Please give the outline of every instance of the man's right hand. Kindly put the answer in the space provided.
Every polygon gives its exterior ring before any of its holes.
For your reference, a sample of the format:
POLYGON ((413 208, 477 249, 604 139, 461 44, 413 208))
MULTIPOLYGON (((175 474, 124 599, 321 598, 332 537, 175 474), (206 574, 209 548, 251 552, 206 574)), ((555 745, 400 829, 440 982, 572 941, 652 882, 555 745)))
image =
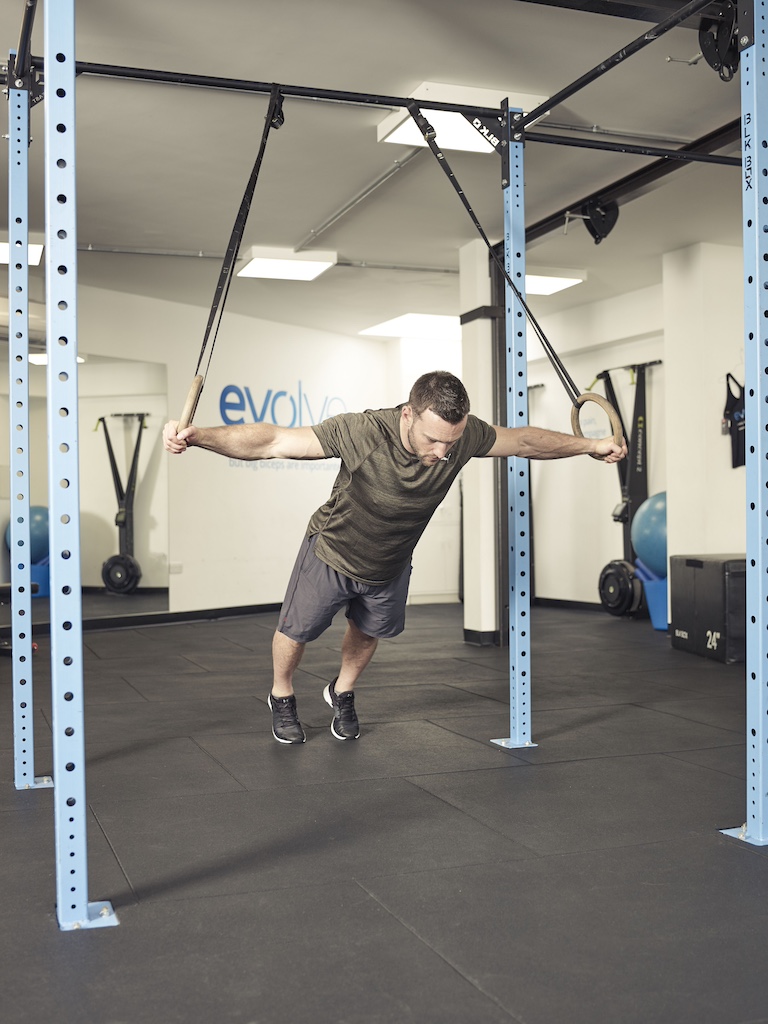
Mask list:
POLYGON ((178 421, 170 421, 164 426, 163 433, 163 443, 166 451, 173 454, 180 454, 186 451, 188 447, 194 443, 193 439, 196 433, 196 428, 192 424, 177 434, 178 425, 178 421))

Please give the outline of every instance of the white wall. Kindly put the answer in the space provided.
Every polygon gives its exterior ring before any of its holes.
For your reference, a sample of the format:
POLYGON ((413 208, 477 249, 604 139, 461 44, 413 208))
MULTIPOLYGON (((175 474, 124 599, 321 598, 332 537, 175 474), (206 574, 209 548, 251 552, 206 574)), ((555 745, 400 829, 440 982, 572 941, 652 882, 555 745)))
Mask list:
MULTIPOLYGON (((203 310, 81 285, 79 296, 79 347, 88 360, 79 367, 82 578, 84 585, 100 586, 102 562, 118 550, 115 492, 102 428, 95 429, 101 415, 106 417, 121 477, 125 486, 136 437, 137 421, 111 414, 149 412, 142 440, 135 508, 135 555, 142 569, 141 586, 170 586, 171 611, 281 602, 285 583, 310 514, 327 497, 338 467, 335 462, 230 462, 199 450, 171 459, 162 449, 161 434, 164 421, 179 414, 194 372, 205 316, 203 310), (131 358, 114 362, 121 352, 131 358)), ((460 344, 350 338, 226 314, 196 419, 209 424, 266 417, 281 423, 309 424, 340 411, 390 405, 405 400, 413 380, 426 370, 440 367, 461 373, 460 344)), ((459 582, 460 492, 456 487, 439 509, 415 552, 410 601, 456 601, 459 582)), ((31 503, 47 505, 47 436, 44 368, 30 366, 31 503)), ((7 469, 0 501, 3 529, 9 514, 7 469)), ((4 452, 8 444, 7 397, 0 396, 5 408, 0 431, 4 452)), ((2 574, 9 577, 7 552, 3 551, 2 574)))
MULTIPOLYGON (((281 602, 285 584, 309 516, 326 498, 337 470, 334 461, 305 463, 278 461, 247 463, 228 460, 198 449, 165 459, 168 476, 169 555, 169 608, 175 611, 281 602)), ((237 392, 230 390, 227 418, 251 421, 264 415, 286 426, 293 422, 307 425, 335 412, 382 406, 394 400, 390 344, 370 339, 364 340, 226 314, 195 420, 204 425, 222 424, 220 400, 225 389, 239 389, 245 409, 236 412, 237 392)), ((124 351, 137 360, 160 361, 167 365, 169 418, 178 418, 192 380, 208 311, 167 302, 82 287, 79 304, 81 349, 102 354, 124 351)))
MULTIPOLYGON (((114 523, 118 505, 102 429, 96 430, 99 417, 106 416, 123 487, 126 483, 137 431, 137 420, 109 419, 113 413, 141 411, 149 413, 141 445, 134 508, 134 552, 142 571, 141 587, 166 587, 168 578, 168 528, 166 463, 161 456, 161 430, 166 418, 165 367, 159 364, 112 361, 98 364, 83 363, 78 368, 81 525, 81 572, 83 586, 103 586, 100 569, 104 561, 119 550, 117 528, 114 523)), ((29 370, 30 482, 30 505, 48 506, 47 451, 46 368, 30 365, 29 370)), ((0 421, 0 438, 5 452, 9 442, 9 422, 7 411, 0 421)), ((10 504, 0 496, 0 524, 4 534, 10 515, 10 504)), ((2 580, 10 579, 8 558, 2 561, 2 580)), ((3 377, 1 387, 7 391, 7 377, 3 377)), ((7 396, 2 396, 6 411, 8 404, 7 396)))
MULTIPOLYGON (((81 429, 85 583, 99 583, 101 562, 116 550, 115 500, 103 437, 91 430, 99 416, 120 411, 149 411, 137 497, 137 552, 146 585, 162 585, 169 576, 171 611, 279 602, 309 515, 327 496, 335 473, 335 463, 232 463, 199 449, 171 459, 159 449, 162 419, 178 415, 193 377, 206 310, 82 286, 79 293, 80 347, 83 353, 124 358, 121 368, 81 367, 81 429)), ((664 284, 539 321, 579 387, 587 388, 600 370, 662 358, 648 373, 649 492, 667 490, 670 554, 744 551, 744 470, 731 470, 729 440, 719 432, 728 370, 743 381, 741 250, 700 245, 664 258, 664 284)), ((404 400, 413 377, 437 364, 437 353, 401 349, 399 343, 347 337, 227 314, 197 417, 201 423, 221 424, 220 395, 229 387, 228 417, 274 416, 280 423, 309 422, 338 411, 388 405, 404 400)), ((598 603, 597 583, 603 564, 622 555, 621 527, 610 518, 619 495, 618 471, 586 458, 533 464, 532 483, 536 593, 538 597, 598 603)), ((457 593, 459 493, 456 488, 436 516, 415 555, 412 600, 454 600, 457 593)), ((529 339, 530 385, 530 421, 557 430, 570 431, 570 404, 548 363, 529 339)), ((35 435, 31 488, 32 504, 46 504, 43 388, 33 372, 31 414, 35 435)), ((485 415, 483 374, 465 365, 463 374, 478 414, 485 415)), ((631 418, 633 392, 627 372, 612 373, 625 419, 631 418)), ((114 434, 124 474, 133 442, 131 430, 115 421, 114 434)), ((0 434, 8 451, 7 385, 0 399, 0 434)), ((585 432, 608 433, 587 407, 581 418, 585 432)), ((7 469, 0 493, 0 516, 8 522, 7 469)), ((494 558, 483 560, 483 578, 495 575, 494 558)))
MULTIPOLYGON (((586 458, 531 463, 535 595, 544 598, 599 603, 598 583, 601 570, 610 560, 623 558, 623 527, 612 520, 612 511, 622 498, 617 468, 586 458)), ((664 358, 663 336, 657 334, 649 338, 627 341, 568 355, 563 361, 579 390, 586 390, 600 371, 664 358)), ((666 473, 665 383, 666 366, 650 366, 646 372, 647 459, 649 495, 665 489, 666 473)), ((529 365, 529 385, 541 384, 529 391, 530 422, 570 433, 570 402, 548 361, 539 359, 529 365)), ((620 369, 610 373, 625 424, 630 430, 635 394, 630 372, 620 369)), ((604 437, 612 433, 606 417, 593 402, 583 407, 580 423, 585 436, 604 437)), ((591 390, 598 394, 605 395, 602 381, 591 390)))
POLYGON ((721 420, 726 398, 726 376, 729 371, 744 385, 743 316, 743 270, 741 249, 711 245, 699 245, 664 256, 664 283, 665 353, 670 380, 675 382, 667 394, 668 468, 671 492, 667 513, 669 554, 746 553, 746 480, 744 467, 732 468, 730 438, 721 434, 721 420))
POLYGON ((123 489, 126 485, 138 434, 138 419, 118 415, 124 413, 147 413, 141 438, 134 505, 134 555, 142 571, 140 587, 168 587, 168 501, 167 462, 162 446, 162 427, 167 418, 166 373, 163 365, 135 362, 83 364, 79 369, 81 542, 82 560, 82 581, 84 586, 102 586, 101 568, 105 560, 119 551, 118 530, 114 522, 118 504, 103 430, 98 419, 105 418, 123 489))
MULTIPOLYGON (((495 467, 489 459, 472 459, 462 472, 464 507, 463 537, 464 557, 464 629, 475 634, 493 635, 499 628, 497 576, 498 544, 496 525, 495 467)), ((463 380, 469 394, 473 413, 489 422, 493 422, 493 351, 491 321, 477 318, 462 326, 463 380)), ((460 307, 463 314, 490 303, 491 294, 487 248, 482 240, 478 239, 461 247, 459 254, 460 278, 460 307)))
MULTIPOLYGON (((722 435, 720 427, 729 370, 743 384, 743 286, 741 249, 699 244, 664 257, 662 285, 541 320, 542 326, 578 387, 586 389, 600 370, 661 358, 663 365, 648 369, 647 392, 649 467, 649 494, 667 491, 668 554, 740 553, 745 550, 745 469, 731 469, 729 438, 722 435)), ((598 603, 597 583, 602 566, 623 554, 621 526, 612 522, 611 512, 620 495, 617 470, 587 459, 532 464, 536 593, 537 597, 598 603)), ((529 384, 544 383, 530 392, 530 418, 532 423, 569 432, 571 411, 564 392, 545 359, 538 355, 529 340, 529 384)), ((626 423, 631 418, 633 398, 629 375, 619 370, 612 375, 626 423)), ((608 435, 607 423, 591 404, 580 417, 585 434, 608 435)))

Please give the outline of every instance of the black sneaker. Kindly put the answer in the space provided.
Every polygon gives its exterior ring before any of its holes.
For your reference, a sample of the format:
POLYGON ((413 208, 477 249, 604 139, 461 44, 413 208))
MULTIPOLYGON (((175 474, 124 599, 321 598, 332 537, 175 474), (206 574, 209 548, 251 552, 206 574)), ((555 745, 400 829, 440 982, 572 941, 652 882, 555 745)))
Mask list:
POLYGON ((332 734, 340 740, 357 739, 360 734, 359 724, 354 705, 354 691, 336 693, 335 688, 336 678, 325 689, 323 695, 325 700, 334 710, 334 715, 330 726, 332 734))
POLYGON ((268 698, 268 705, 272 712, 272 730, 274 738, 280 743, 289 744, 296 744, 305 742, 306 736, 297 715, 296 695, 282 698, 274 697, 271 693, 268 698))

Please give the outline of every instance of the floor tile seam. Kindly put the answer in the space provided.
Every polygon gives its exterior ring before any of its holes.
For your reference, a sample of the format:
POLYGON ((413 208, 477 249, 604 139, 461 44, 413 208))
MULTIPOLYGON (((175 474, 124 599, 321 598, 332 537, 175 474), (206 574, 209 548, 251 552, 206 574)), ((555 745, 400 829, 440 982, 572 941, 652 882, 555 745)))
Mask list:
MULTIPOLYGON (((697 751, 692 751, 665 752, 663 756, 685 764, 694 764, 696 767, 703 768, 716 774, 731 778, 736 778, 743 782, 747 782, 742 776, 729 772, 723 770, 710 765, 704 765, 692 762, 684 757, 680 756, 684 753, 694 753, 697 751)), ((733 743, 732 747, 738 747, 742 745, 733 743)), ((746 764, 746 751, 744 751, 744 758, 746 764)), ((716 749, 731 749, 727 747, 716 749)), ((708 750, 713 748, 704 748, 708 750)))
POLYGON ((192 734, 187 737, 195 747, 216 765, 240 787, 244 791, 249 792, 248 787, 221 761, 212 753, 203 746, 192 734))
MULTIPOLYGON (((721 749, 738 745, 734 743, 723 743, 704 747, 683 748, 673 751, 660 750, 632 751, 624 753, 617 752, 579 757, 572 756, 553 760, 536 759, 532 760, 525 760, 525 753, 528 747, 512 748, 498 748, 502 753, 506 750, 515 751, 512 755, 524 759, 525 763, 521 765, 511 765, 510 767, 520 768, 525 766, 534 767, 539 767, 561 765, 572 765, 594 761, 621 760, 629 758, 662 757, 669 754, 721 749)), ((537 749, 541 750, 546 742, 540 739, 534 745, 537 749)), ((477 768, 473 771, 494 770, 490 769, 477 768)))
MULTIPOLYGON (((367 714, 363 708, 364 719, 361 714, 361 729, 368 725, 382 725, 416 723, 425 723, 442 727, 437 723, 416 711, 409 717, 378 717, 367 714)), ((471 715, 464 710, 460 709, 452 713, 442 712, 446 719, 454 717, 458 720, 466 720, 474 718, 481 718, 490 713, 490 708, 471 715)), ((461 735, 451 730, 445 730, 454 734, 461 735)), ((358 712, 361 706, 358 704, 358 712)), ((470 737, 463 737, 470 740, 470 737)))
POLYGON ((518 1024, 528 1024, 527 1020, 511 1010, 493 994, 485 990, 478 980, 472 977, 448 956, 442 952, 413 926, 389 907, 362 883, 359 879, 355 879, 355 883, 387 914, 451 969, 459 977, 510 1018, 518 1024))
MULTIPOLYGON (((453 659, 465 665, 487 666, 488 664, 495 665, 499 659, 497 657, 481 657, 471 658, 457 657, 453 659)), ((505 670, 506 672, 510 671, 508 657, 501 660, 499 671, 505 670)))
MULTIPOLYGON (((475 737, 467 736, 455 729, 448 728, 444 720, 439 722, 428 718, 421 720, 436 727, 453 736, 476 743, 486 749, 495 737, 490 737, 486 740, 478 739, 475 737)), ((502 755, 506 753, 508 748, 511 752, 512 748, 493 747, 492 749, 502 755)), ((474 717, 480 718, 484 717, 484 713, 476 716, 466 715, 460 721, 465 721, 474 717)), ((513 748, 516 749, 525 749, 523 748, 513 748)))
MULTIPOLYGON (((44 822, 47 828, 52 821, 53 808, 49 806, 44 807, 40 806, 34 807, 20 805, 15 807, 0 807, 0 818, 6 815, 12 815, 16 816, 22 814, 27 816, 31 816, 36 820, 29 823, 32 825, 44 814, 44 822)), ((14 790, 14 793, 19 794, 29 792, 26 790, 14 790)), ((50 791, 50 787, 46 787, 45 791, 50 791)), ((39 791, 43 791, 42 786, 39 791)))
MULTIPOLYGON (((445 682, 440 684, 467 694, 487 700, 499 705, 501 709, 509 707, 509 702, 497 697, 487 695, 476 691, 465 685, 458 683, 445 682)), ((491 683, 498 681, 496 680, 486 680, 491 683)))
MULTIPOLYGON (((127 686, 140 698, 142 702, 150 703, 149 699, 145 696, 124 676, 121 675, 117 678, 127 686)), ((135 702, 122 701, 117 701, 116 703, 133 703, 135 702)))
MULTIPOLYGON (((515 866, 543 863, 554 860, 583 857, 592 854, 609 856, 620 851, 669 846, 681 843, 694 843, 710 837, 728 842, 727 838, 723 836, 717 826, 711 828, 702 826, 698 828, 691 826, 685 834, 652 840, 620 843, 609 846, 582 847, 571 850, 561 850, 552 852, 532 851, 535 855, 531 857, 520 858, 507 862, 515 866)), ((521 840, 515 840, 526 850, 532 849, 521 840)))
MULTIPOLYGON (((435 793, 419 784, 418 779, 424 776, 411 776, 403 779, 421 792, 427 794, 448 807, 458 812, 492 834, 497 836, 516 847, 524 850, 531 855, 527 857, 513 858, 517 860, 537 859, 542 855, 537 851, 519 840, 513 839, 507 834, 485 821, 445 796, 435 793)), ((489 771, 496 771, 501 769, 485 769, 489 771)), ((441 773, 445 775, 454 773, 441 773)))
MULTIPOLYGON (((187 655, 188 654, 177 653, 176 656, 182 659, 196 668, 206 673, 212 673, 216 670, 209 669, 202 665, 191 656, 187 655)), ((246 657, 245 651, 241 657, 246 657)))
POLYGON ((88 806, 89 810, 106 842, 131 893, 135 901, 139 902, 138 895, 131 881, 127 871, 106 829, 93 806, 89 801, 88 806))
POLYGON ((283 892, 292 894, 313 889, 330 888, 336 884, 331 882, 311 882, 303 883, 292 880, 290 885, 279 885, 264 887, 240 889, 236 891, 210 892, 202 891, 198 893, 189 892, 182 895, 157 895, 143 896, 139 893, 133 906, 140 908, 169 903, 179 904, 194 903, 209 900, 226 900, 234 898, 257 897, 267 894, 283 892))
POLYGON ((541 714, 551 712, 617 708, 633 706, 639 706, 635 702, 623 700, 615 701, 602 701, 594 703, 586 703, 582 702, 575 704, 569 704, 550 707, 536 707, 536 700, 544 698, 537 698, 535 692, 535 682, 533 685, 532 706, 531 710, 533 714, 541 714))
MULTIPOLYGON (((728 683, 714 678, 709 688, 703 689, 698 685, 682 684, 673 680, 665 679, 663 685, 676 692, 670 696, 670 699, 677 699, 681 700, 694 699, 725 699, 736 694, 720 695, 722 694, 712 692, 712 687, 716 685, 731 685, 728 683)), ((740 684, 746 686, 746 680, 741 680, 740 684)))
MULTIPOLYGON (((667 698, 663 698, 654 702, 660 704, 672 703, 681 704, 687 703, 694 704, 703 701, 724 701, 733 702, 739 700, 745 703, 746 695, 733 694, 701 693, 694 691, 685 691, 686 695, 676 693, 667 698)), ((637 701, 632 701, 636 706, 649 707, 648 703, 637 701)), ((650 710, 657 710, 655 707, 650 710)))
POLYGON ((640 703, 636 703, 632 702, 629 706, 640 708, 644 710, 663 715, 667 717, 693 723, 699 725, 703 725, 711 729, 716 729, 725 733, 739 735, 743 731, 739 729, 732 729, 722 726, 711 725, 707 723, 667 710, 649 707, 640 703))
MULTIPOLYGON (((591 851, 582 849, 551 854, 542 852, 539 848, 532 846, 523 839, 517 839, 495 828, 486 821, 482 820, 463 807, 453 802, 447 797, 433 793, 418 784, 418 779, 423 776, 407 777, 405 781, 410 783, 419 789, 430 794, 448 806, 459 811, 467 817, 504 839, 529 852, 533 857, 526 857, 516 858, 515 862, 532 859, 542 859, 551 857, 574 856, 591 851)), ((656 845, 711 834, 708 827, 692 825, 686 826, 687 831, 686 835, 667 840, 656 840, 648 842, 643 841, 623 843, 610 847, 610 849, 633 849, 637 847, 656 845)), ((599 852, 605 850, 604 846, 593 847, 591 852, 599 852)), ((498 769, 484 769, 488 771, 495 771, 498 769)))
MULTIPOLYGON (((594 761, 621 760, 632 758, 655 757, 663 757, 669 754, 711 750, 716 750, 736 745, 732 743, 716 743, 712 745, 688 748, 681 748, 671 751, 663 749, 622 752, 617 752, 579 757, 570 756, 566 758, 551 760, 537 759, 525 762, 533 766, 571 765, 594 761)), ((524 759, 526 748, 519 748, 520 752, 516 755, 524 759)), ((546 742, 538 739, 538 749, 541 750, 546 742)))
POLYGON ((142 706, 166 706, 176 704, 182 704, 186 706, 191 706, 205 702, 223 702, 235 700, 244 700, 251 699, 266 704, 266 699, 262 699, 258 694, 249 692, 230 693, 219 696, 204 695, 199 697, 187 695, 166 699, 143 698, 142 702, 132 701, 116 701, 92 703, 87 703, 88 708, 124 705, 128 707, 136 707, 140 702, 142 706))
MULTIPOLYGON (((758 857, 764 862, 768 856, 768 847, 764 846, 759 846, 733 836, 726 836, 721 834, 720 837, 728 846, 732 846, 740 850, 743 854, 758 857)), ((740 829, 746 826, 746 821, 740 826, 731 826, 740 829)))

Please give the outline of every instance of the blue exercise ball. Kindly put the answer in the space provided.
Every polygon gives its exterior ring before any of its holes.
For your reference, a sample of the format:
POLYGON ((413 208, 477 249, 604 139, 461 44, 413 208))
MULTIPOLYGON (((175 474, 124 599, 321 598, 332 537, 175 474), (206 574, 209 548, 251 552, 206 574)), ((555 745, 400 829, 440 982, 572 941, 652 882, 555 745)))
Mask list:
POLYGON ((667 571, 666 492, 660 492, 650 497, 640 505, 632 520, 631 527, 631 542, 639 560, 658 577, 666 577, 667 571))
MULTIPOLYGON (((49 551, 48 518, 48 508, 43 506, 31 506, 29 521, 30 543, 30 564, 38 564, 48 557, 49 551)), ((9 522, 5 534, 6 547, 11 551, 11 523, 9 522)))

